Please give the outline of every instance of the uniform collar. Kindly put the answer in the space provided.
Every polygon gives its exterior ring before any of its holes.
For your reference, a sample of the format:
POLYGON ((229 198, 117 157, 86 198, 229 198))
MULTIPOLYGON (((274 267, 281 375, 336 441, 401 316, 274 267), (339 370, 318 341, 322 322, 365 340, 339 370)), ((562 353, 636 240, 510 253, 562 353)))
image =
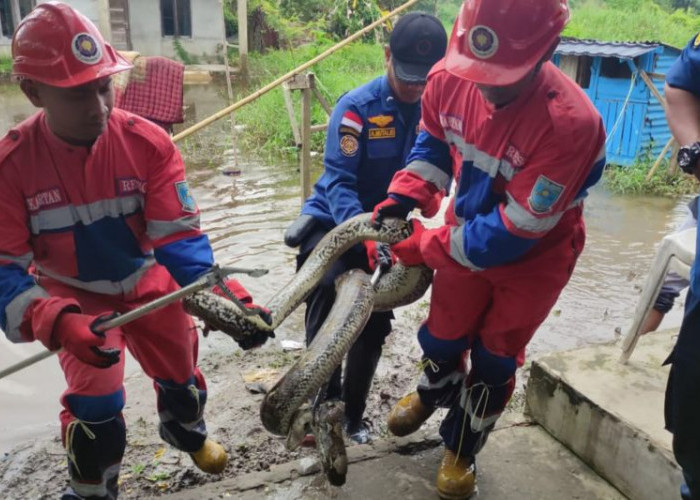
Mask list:
POLYGON ((89 155, 97 146, 106 140, 105 136, 108 134, 111 117, 109 119, 107 128, 90 147, 73 145, 58 137, 48 126, 46 114, 42 111, 42 115, 40 119, 40 125, 42 133, 48 143, 50 148, 56 151, 59 151, 71 153, 81 153, 85 156, 89 155))
MULTIPOLYGON (((399 108, 399 103, 394 95, 393 91, 390 86, 388 77, 386 74, 381 77, 380 88, 381 97, 382 103, 384 107, 394 111, 398 112, 399 108)), ((415 104, 420 111, 421 100, 420 100, 415 104)), ((407 106, 411 106, 408 103, 407 106)))

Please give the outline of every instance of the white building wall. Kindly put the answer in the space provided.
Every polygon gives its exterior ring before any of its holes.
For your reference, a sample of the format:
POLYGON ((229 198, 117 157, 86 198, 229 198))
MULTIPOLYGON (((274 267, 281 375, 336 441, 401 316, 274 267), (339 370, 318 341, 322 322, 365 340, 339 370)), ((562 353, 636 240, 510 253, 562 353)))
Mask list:
MULTIPOLYGON (((223 14, 220 0, 190 0, 192 13, 192 38, 180 38, 180 42, 187 53, 198 58, 203 62, 211 61, 221 55, 221 46, 223 38, 223 14)), ((173 58, 176 56, 173 44, 173 37, 162 37, 160 5, 160 0, 129 0, 130 33, 133 49, 144 55, 160 55, 173 58)), ((109 40, 109 29, 105 19, 103 0, 66 0, 64 1, 81 12, 94 22, 109 40)), ((0 36, 0 55, 9 56, 11 39, 0 36)), ((37 0, 37 4, 45 2, 49 0, 37 0)))
MULTIPOLYGON (((223 14, 220 0, 190 0, 192 9, 192 38, 180 38, 181 45, 191 56, 195 56, 202 60, 213 60, 220 51, 223 38, 223 14)), ((137 51, 144 55, 160 55, 168 57, 175 57, 173 42, 173 36, 162 37, 160 6, 159 0, 131 0, 129 4, 130 25, 133 50, 137 51)))

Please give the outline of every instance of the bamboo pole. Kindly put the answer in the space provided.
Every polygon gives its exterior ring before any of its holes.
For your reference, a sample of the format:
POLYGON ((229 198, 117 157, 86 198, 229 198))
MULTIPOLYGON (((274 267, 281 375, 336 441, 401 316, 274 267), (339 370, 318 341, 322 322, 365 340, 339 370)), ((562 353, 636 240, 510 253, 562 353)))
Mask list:
POLYGON ((675 140, 672 136, 671 139, 667 143, 663 149, 661 153, 652 167, 644 180, 649 181, 653 176, 673 144, 675 140))
POLYGON ((664 98, 658 90, 649 76, 644 70, 640 70, 639 73, 644 82, 666 111, 666 102, 664 98))
POLYGON ((183 131, 173 137, 173 141, 176 142, 183 139, 258 98, 276 87, 295 75, 307 69, 328 56, 361 37, 387 20, 408 8, 418 2, 418 0, 409 0, 409 1, 393 10, 393 11, 325 51, 319 55, 287 73, 255 92, 233 104, 225 108, 183 131))
POLYGON ((307 87, 301 90, 302 94, 301 119, 301 156, 300 160, 301 180, 301 201, 302 205, 311 192, 310 170, 311 156, 311 100, 312 96, 311 85, 313 85, 313 75, 307 75, 307 87))

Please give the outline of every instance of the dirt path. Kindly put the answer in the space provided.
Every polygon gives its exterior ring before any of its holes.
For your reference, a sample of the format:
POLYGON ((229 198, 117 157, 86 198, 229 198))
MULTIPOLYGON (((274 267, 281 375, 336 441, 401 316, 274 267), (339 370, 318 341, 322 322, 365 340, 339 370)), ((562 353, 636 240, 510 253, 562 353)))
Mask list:
MULTIPOLYGON (((164 444, 158 436, 154 396, 150 382, 141 372, 126 379, 127 401, 124 413, 128 428, 127 448, 122 467, 120 498, 139 498, 170 493, 223 478, 232 478, 249 472, 267 470, 271 465, 314 455, 312 450, 286 451, 283 439, 270 434, 263 428, 258 414, 263 395, 256 391, 262 386, 269 386, 293 364, 300 351, 284 351, 279 340, 275 339, 260 349, 243 353, 231 340, 219 333, 212 333, 210 337, 203 339, 200 366, 207 379, 209 393, 206 414, 207 425, 211 436, 223 444, 229 452, 229 463, 223 476, 209 476, 196 469, 188 456, 164 444)), ((367 415, 374 424, 376 435, 387 435, 385 417, 394 402, 413 388, 418 376, 419 347, 415 339, 416 326, 428 309, 424 300, 398 311, 393 333, 389 336, 368 403, 367 415)), ((66 459, 58 435, 18 446, 0 460, 0 499, 57 498, 67 484, 66 459)), ((289 320, 299 342, 303 337, 301 307, 289 320)))

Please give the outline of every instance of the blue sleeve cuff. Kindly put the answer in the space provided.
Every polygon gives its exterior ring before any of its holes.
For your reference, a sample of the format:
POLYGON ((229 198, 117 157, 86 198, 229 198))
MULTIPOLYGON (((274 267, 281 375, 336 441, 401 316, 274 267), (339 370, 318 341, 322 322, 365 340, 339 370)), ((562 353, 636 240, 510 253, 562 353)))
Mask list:
POLYGON ((157 262, 166 267, 178 284, 183 287, 190 284, 209 271, 213 265, 214 261, 213 254, 207 235, 201 235, 197 237, 180 240, 158 247, 154 252, 157 262))

